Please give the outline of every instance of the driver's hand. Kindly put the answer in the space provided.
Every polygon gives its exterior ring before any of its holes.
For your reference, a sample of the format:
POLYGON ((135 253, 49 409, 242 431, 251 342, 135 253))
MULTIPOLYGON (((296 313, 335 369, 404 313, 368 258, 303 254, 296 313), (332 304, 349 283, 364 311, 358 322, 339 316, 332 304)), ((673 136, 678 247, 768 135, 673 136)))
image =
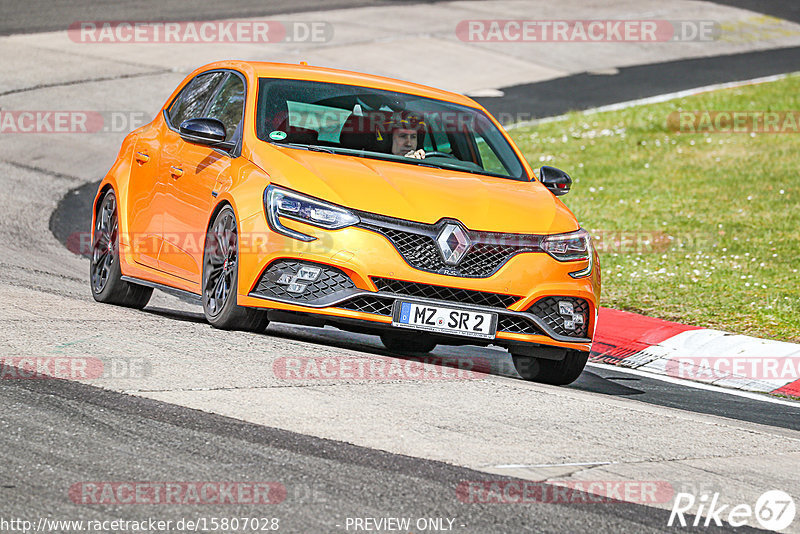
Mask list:
POLYGON ((419 159, 425 159, 425 152, 423 149, 419 149, 415 151, 410 151, 404 155, 407 157, 419 159))

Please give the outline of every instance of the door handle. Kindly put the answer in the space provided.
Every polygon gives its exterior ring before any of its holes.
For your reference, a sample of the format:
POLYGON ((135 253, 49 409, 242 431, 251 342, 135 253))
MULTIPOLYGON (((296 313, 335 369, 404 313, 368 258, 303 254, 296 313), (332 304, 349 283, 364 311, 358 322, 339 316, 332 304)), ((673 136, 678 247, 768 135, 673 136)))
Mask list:
POLYGON ((141 164, 147 163, 150 159, 149 155, 143 152, 136 152, 135 157, 136 161, 140 163, 141 164))
POLYGON ((180 168, 176 166, 171 166, 170 169, 170 174, 175 178, 180 178, 183 174, 184 171, 180 168))

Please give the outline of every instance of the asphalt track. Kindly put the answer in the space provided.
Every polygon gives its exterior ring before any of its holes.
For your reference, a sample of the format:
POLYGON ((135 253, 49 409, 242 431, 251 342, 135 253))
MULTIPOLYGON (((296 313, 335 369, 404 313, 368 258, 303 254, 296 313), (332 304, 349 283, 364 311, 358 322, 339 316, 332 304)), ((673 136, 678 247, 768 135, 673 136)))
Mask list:
POLYGON ((238 0, 234 2, 223 2, 211 0, 192 1, 188 12, 185 0, 159 0, 157 4, 149 2, 104 0, 100 2, 93 0, 34 0, 23 2, 12 0, 0 0, 0 11, 3 15, 0 25, 0 35, 9 35, 17 33, 33 33, 60 30, 74 21, 114 20, 159 21, 209 20, 266 16, 290 12, 296 13, 356 7, 398 5, 417 3, 435 3, 435 0, 326 0, 323 4, 318 0, 292 0, 291 5, 279 0, 238 0))
MULTIPOLYGON (((529 503, 510 506, 463 504, 454 491, 462 481, 514 481, 507 477, 499 477, 441 463, 397 455, 252 424, 149 400, 122 395, 68 381, 48 381, 44 383, 18 382, 0 388, 5 414, 0 442, 4 465, 17 465, 18 472, 4 473, 0 481, 3 514, 37 521, 40 514, 63 518, 140 520, 154 514, 161 520, 203 517, 279 517, 281 532, 344 532, 345 517, 385 516, 458 518, 453 530, 468 532, 665 532, 669 512, 629 503, 599 503, 582 505, 581 513, 575 513, 575 503, 529 503), (64 499, 78 472, 84 481, 120 480, 199 481, 205 480, 267 482, 278 481, 286 487, 286 501, 265 506, 163 505, 154 513, 135 506, 92 506, 68 502, 64 499)), ((717 528, 686 531, 725 532, 717 528)))
POLYGON ((484 107, 507 123, 560 115, 569 112, 602 106, 717 84, 752 79, 800 70, 800 46, 781 49, 683 60, 619 68, 615 74, 598 74, 587 72, 536 83, 518 85, 503 88, 503 98, 476 98, 484 107))
MULTIPOLYGON (((281 518, 282 532, 337 532, 345 517, 383 516, 454 517, 463 532, 667 532, 668 511, 632 504, 563 505, 548 503, 509 506, 461 504, 453 489, 463 480, 485 480, 490 475, 460 467, 264 426, 78 383, 61 381, 4 381, 0 384, 3 412, 0 422, 0 503, 2 517, 121 518, 139 519, 154 515, 164 519, 198 516, 252 515, 252 508, 164 506, 155 511, 128 506, 106 507, 78 506, 63 498, 75 480, 278 480, 288 488, 287 501, 265 512, 281 518)), ((613 370, 589 368, 571 388, 604 397, 611 397, 756 423, 777 429, 798 430, 800 409, 638 377, 613 370)), ((582 98, 558 100, 548 81, 525 88, 533 100, 524 101, 512 88, 504 88, 508 98, 487 100, 487 105, 508 105, 510 110, 535 110, 545 116, 610 102, 588 98, 598 90, 586 76, 559 81, 582 98)), ((62 241, 73 231, 86 231, 86 205, 95 189, 91 183, 66 196, 50 220, 50 227, 62 241)), ((373 340, 326 330, 297 328, 270 334, 313 345, 341 347, 366 353, 384 354, 373 340)), ((616 94, 618 101, 648 96, 658 87, 631 89, 637 95, 630 97, 623 91, 648 77, 637 66, 603 78, 600 85, 610 88, 605 100, 616 94)), ((60 28, 38 16, 29 17, 4 2, 1 12, 13 14, 4 20, 5 33, 60 28)), ((102 10, 102 17, 87 11, 60 13, 59 17, 103 18, 154 18, 147 7, 137 3, 112 5, 121 12, 102 10)), ((198 323, 197 312, 154 307, 130 316, 147 321, 198 323)), ((254 2, 239 12, 206 11, 203 17, 262 15, 275 11, 247 11, 256 5, 283 11, 276 3, 254 2)), ((730 66, 743 64, 735 80, 764 75, 764 61, 749 61, 726 60, 730 66)), ((669 79, 687 78, 689 88, 698 64, 689 62, 672 62, 669 79)), ((767 69, 774 73, 798 69, 796 49, 767 69)), ((177 3, 167 2, 158 18, 182 18, 177 3)), ((25 4, 27 13, 52 12, 52 3, 25 4)), ((91 3, 61 3, 59 8, 82 9, 91 3)), ((301 10, 311 2, 294 2, 292 10, 301 10)), ((729 73, 724 66, 716 71, 706 63, 711 72, 729 73)), ((706 83, 731 81, 719 76, 706 83)), ((325 7, 340 7, 346 2, 332 2, 325 7)))
MULTIPOLYGON (((213 0, 196 0, 191 3, 191 15, 187 15, 186 1, 180 0, 161 0, 156 7, 145 2, 128 1, 62 0, 55 2, 51 0, 31 0, 24 2, 12 0, 0 0, 0 12, 4 15, 0 23, 0 35, 51 31, 63 29, 66 21, 95 20, 136 20, 145 21, 211 20, 229 18, 267 16, 282 13, 367 6, 398 5, 416 3, 436 3, 436 0, 326 0, 323 4, 317 0, 294 0, 288 8, 285 2, 274 0, 239 0, 235 2, 221 2, 213 0)), ((800 5, 792 0, 714 0, 718 4, 737 7, 800 23, 800 5)))

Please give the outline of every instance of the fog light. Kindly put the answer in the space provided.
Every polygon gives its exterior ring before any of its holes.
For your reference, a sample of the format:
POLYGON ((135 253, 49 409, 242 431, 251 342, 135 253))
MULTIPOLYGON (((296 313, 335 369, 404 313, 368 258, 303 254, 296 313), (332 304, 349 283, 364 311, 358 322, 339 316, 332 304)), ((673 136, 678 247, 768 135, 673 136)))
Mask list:
POLYGON ((306 266, 302 266, 299 270, 296 276, 296 280, 309 281, 315 281, 319 276, 321 272, 320 268, 306 266))
POLYGON ((572 303, 568 301, 558 301, 559 311, 559 315, 574 315, 574 308, 572 303))
POLYGON ((286 291, 298 295, 303 293, 306 289, 309 283, 316 281, 322 274, 322 268, 304 265, 299 267, 296 274, 290 273, 282 272, 275 282, 277 285, 286 286, 286 291))
POLYGON ((291 293, 295 293, 299 294, 304 292, 307 286, 306 284, 290 283, 288 287, 287 291, 291 293))

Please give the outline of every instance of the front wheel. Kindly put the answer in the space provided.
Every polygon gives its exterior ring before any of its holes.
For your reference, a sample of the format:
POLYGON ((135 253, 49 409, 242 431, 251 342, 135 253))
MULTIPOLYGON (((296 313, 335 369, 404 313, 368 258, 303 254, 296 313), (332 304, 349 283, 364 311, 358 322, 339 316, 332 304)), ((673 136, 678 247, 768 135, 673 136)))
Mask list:
POLYGON ((119 256, 119 234, 116 198, 113 190, 109 190, 103 198, 96 216, 95 225, 93 229, 92 252, 90 263, 90 284, 93 297, 96 301, 139 309, 145 308, 153 292, 152 288, 130 283, 121 279, 122 275, 119 256))
POLYGON ((589 352, 568 350, 563 360, 549 360, 526 356, 512 355, 515 367, 519 375, 526 380, 555 385, 566 385, 575 381, 581 374, 588 360, 589 352))
POLYGON ((221 329, 259 332, 264 330, 268 323, 266 311, 240 306, 236 303, 238 282, 238 239, 236 218, 232 208, 228 205, 218 213, 207 232, 204 250, 202 284, 202 301, 205 317, 212 326, 221 329))

